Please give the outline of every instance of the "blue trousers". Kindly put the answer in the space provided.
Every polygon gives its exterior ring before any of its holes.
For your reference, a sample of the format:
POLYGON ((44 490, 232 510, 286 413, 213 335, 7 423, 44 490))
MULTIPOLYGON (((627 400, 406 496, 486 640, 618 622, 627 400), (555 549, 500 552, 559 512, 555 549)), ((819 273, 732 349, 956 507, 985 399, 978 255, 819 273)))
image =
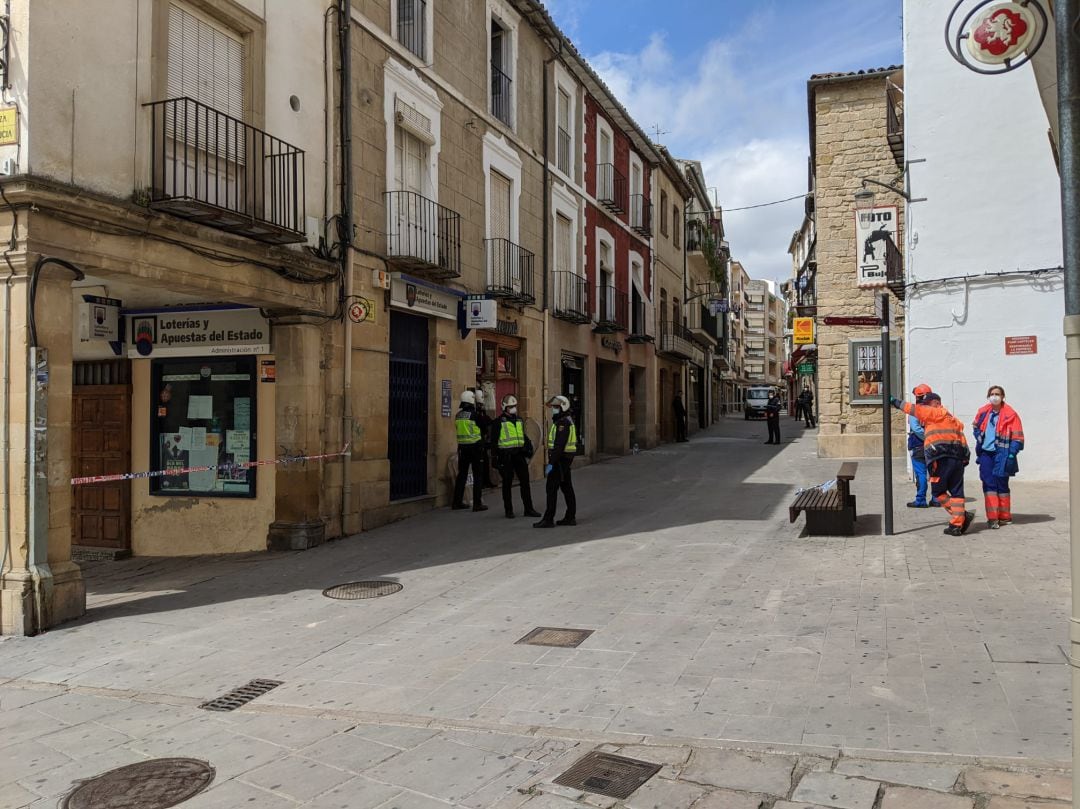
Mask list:
POLYGON ((916 485, 916 494, 914 502, 920 505, 925 505, 929 502, 927 500, 928 478, 927 466, 924 460, 918 460, 913 457, 912 460, 913 472, 916 485))

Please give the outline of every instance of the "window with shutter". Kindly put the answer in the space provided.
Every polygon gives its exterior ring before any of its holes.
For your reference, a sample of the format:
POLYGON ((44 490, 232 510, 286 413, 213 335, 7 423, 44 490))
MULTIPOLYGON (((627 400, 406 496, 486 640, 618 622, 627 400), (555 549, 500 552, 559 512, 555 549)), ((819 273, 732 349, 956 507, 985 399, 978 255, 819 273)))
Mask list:
POLYGON ((169 26, 166 94, 168 98, 188 97, 239 120, 244 120, 246 87, 244 42, 241 37, 191 9, 173 2, 169 9, 169 26))
POLYGON ((572 270, 572 223, 570 219, 560 214, 557 218, 557 227, 556 231, 557 243, 557 267, 559 271, 567 272, 572 270))
POLYGON ((489 216, 490 238, 511 240, 511 194, 512 184, 510 180, 498 172, 493 170, 490 173, 490 207, 489 216))

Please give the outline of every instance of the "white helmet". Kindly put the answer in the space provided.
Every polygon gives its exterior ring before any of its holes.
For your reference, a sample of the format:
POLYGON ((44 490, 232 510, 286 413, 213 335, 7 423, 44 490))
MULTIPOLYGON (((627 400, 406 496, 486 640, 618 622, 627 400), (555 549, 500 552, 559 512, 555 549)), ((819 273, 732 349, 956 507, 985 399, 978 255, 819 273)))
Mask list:
POLYGON ((567 397, 558 394, 549 401, 549 405, 559 407, 564 412, 568 412, 570 409, 570 403, 567 397))
POLYGON ((502 408, 516 407, 518 405, 518 401, 516 397, 512 394, 508 394, 502 398, 502 408))
POLYGON ((472 390, 466 390, 461 393, 460 400, 461 404, 466 404, 475 405, 476 401, 476 397, 472 390))
POLYGON ((485 398, 483 390, 480 388, 475 388, 475 397, 476 403, 482 405, 485 398))

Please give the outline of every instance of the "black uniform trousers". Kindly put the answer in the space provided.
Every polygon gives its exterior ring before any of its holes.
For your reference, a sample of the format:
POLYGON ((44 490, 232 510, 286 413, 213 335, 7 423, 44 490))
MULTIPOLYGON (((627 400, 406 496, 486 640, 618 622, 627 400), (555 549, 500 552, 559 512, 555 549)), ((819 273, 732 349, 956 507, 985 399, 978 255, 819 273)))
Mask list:
POLYGON ((542 518, 543 521, 554 522, 555 513, 557 508, 558 492, 562 491, 566 506, 565 519, 576 519, 576 497, 573 486, 571 473, 572 457, 558 461, 546 477, 546 508, 542 518))
POLYGON ((780 420, 779 413, 767 415, 768 441, 778 444, 781 442, 780 433, 780 420))
POLYGON ((482 504, 483 477, 482 458, 487 450, 481 443, 471 445, 459 444, 458 449, 458 469, 455 487, 453 505, 459 507, 464 505, 463 501, 468 474, 471 468, 473 478, 473 489, 472 502, 474 507, 482 504))
POLYGON ((512 485, 515 475, 520 485, 521 496, 525 511, 533 511, 533 505, 529 476, 528 460, 522 451, 517 452, 504 452, 499 454, 499 459, 501 463, 500 470, 502 478, 502 493, 505 510, 509 513, 513 512, 512 491, 512 485))

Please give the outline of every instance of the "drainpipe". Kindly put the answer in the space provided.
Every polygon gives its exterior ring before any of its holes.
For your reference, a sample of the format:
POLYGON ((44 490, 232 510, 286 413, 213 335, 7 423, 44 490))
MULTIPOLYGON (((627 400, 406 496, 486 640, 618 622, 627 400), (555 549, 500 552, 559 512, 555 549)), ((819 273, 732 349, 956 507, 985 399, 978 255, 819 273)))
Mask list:
MULTIPOLYGON (((1066 343, 1067 398, 1069 434, 1069 483, 1072 608, 1070 623, 1070 662, 1073 704, 1080 702, 1080 515, 1080 406, 1076 405, 1080 397, 1080 140, 1080 43, 1074 25, 1080 18, 1080 0, 1058 0, 1054 3, 1057 55, 1060 172, 1062 203, 1062 230, 1065 306, 1064 331, 1066 343)), ((1073 805, 1080 806, 1080 723, 1080 712, 1073 710, 1073 805)))
MULTIPOLYGON (((2 495, 2 510, 3 549, 0 553, 0 590, 9 555, 11 540, 10 449, 10 407, 11 399, 10 390, 11 378, 10 374, 11 362, 11 291, 15 276, 15 272, 5 252, 4 258, 8 263, 8 274, 3 283, 3 317, 2 348, 0 354, 2 384, 3 419, 0 423, 0 465, 2 495)), ((17 238, 13 232, 13 241, 17 238)))
MULTIPOLYGON (((351 5, 349 0, 338 0, 340 61, 341 65, 340 102, 342 203, 341 235, 343 281, 338 306, 344 315, 345 304, 353 298, 353 266, 354 254, 352 243, 354 226, 351 135, 351 5)), ((343 316, 343 384, 342 421, 343 443, 350 443, 353 435, 353 419, 351 393, 353 328, 349 318, 343 316)), ((343 460, 342 476, 341 528, 343 537, 347 532, 347 522, 351 503, 352 453, 351 448, 343 460)))

